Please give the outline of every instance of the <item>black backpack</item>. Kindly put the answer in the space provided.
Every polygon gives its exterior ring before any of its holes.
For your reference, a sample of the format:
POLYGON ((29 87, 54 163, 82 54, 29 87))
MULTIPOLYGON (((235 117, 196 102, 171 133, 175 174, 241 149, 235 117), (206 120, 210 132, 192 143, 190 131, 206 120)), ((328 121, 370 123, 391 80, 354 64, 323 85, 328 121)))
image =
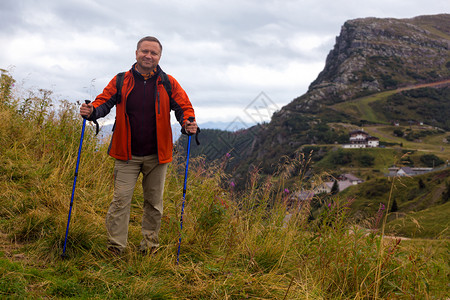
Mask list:
MULTIPOLYGON (((117 103, 120 103, 121 99, 121 92, 124 80, 124 77, 126 72, 121 72, 117 74, 116 79, 116 91, 117 89, 116 95, 117 103)), ((161 71, 160 75, 161 77, 161 81, 169 97, 170 101, 173 101, 172 94, 172 90, 170 81, 166 73, 162 71, 161 71)), ((198 128, 197 131, 196 138, 196 142, 198 146, 200 143, 198 137, 199 132, 200 134, 200 128, 198 128)), ((180 131, 184 134, 186 134, 183 127, 180 131)))
MULTIPOLYGON (((121 72, 117 74, 116 79, 116 91, 117 89, 116 95, 117 103, 120 103, 121 99, 121 92, 124 80, 124 77, 126 72, 121 72)), ((173 101, 172 96, 171 84, 168 77, 166 73, 161 71, 160 76, 161 74, 162 83, 171 101, 173 101)))

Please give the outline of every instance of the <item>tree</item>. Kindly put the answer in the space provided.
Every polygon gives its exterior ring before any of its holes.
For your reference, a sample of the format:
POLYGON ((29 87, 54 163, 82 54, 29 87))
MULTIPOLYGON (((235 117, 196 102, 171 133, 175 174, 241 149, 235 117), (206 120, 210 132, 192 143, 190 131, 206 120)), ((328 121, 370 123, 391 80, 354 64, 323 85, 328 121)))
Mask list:
POLYGON ((392 204, 390 212, 397 212, 398 210, 398 206, 396 200, 397 199, 394 199, 392 204))
POLYGON ((395 136, 399 137, 403 137, 404 136, 404 132, 403 131, 399 129, 395 129, 393 132, 395 136))
POLYGON ((339 191, 339 187, 338 182, 339 181, 335 180, 331 189, 331 192, 329 192, 333 195, 337 194, 339 191))
POLYGON ((344 165, 350 163, 352 160, 351 155, 349 152, 345 152, 341 149, 338 150, 334 152, 333 153, 331 158, 333 163, 339 165, 344 165))
POLYGON ((447 202, 450 198, 450 183, 448 182, 446 182, 446 189, 442 195, 442 202, 443 204, 447 202))
POLYGON ((425 154, 420 157, 420 160, 425 166, 430 167, 435 167, 444 164, 444 161, 435 155, 433 154, 425 154))
POLYGON ((358 160, 362 167, 369 167, 374 165, 375 158, 371 155, 366 153, 361 155, 358 158, 358 160))
POLYGON ((422 179, 421 177, 418 182, 419 188, 421 189, 425 188, 425 184, 422 179))

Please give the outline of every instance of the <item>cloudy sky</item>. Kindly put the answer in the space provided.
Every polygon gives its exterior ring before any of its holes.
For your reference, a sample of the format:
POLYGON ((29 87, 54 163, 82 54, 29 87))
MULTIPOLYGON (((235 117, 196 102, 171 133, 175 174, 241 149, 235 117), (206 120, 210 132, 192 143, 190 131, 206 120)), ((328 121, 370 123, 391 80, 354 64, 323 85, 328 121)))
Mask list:
POLYGON ((249 124, 268 120, 270 114, 253 114, 264 107, 270 112, 280 108, 298 96, 302 95, 324 66, 327 54, 331 50, 344 22, 349 19, 369 17, 379 17, 410 18, 419 15, 449 13, 450 7, 448 0, 269 0, 137 0, 121 1, 79 0, 0 0, 0 69, 9 70, 17 82, 16 86, 23 91, 42 89, 53 90, 54 102, 64 98, 71 101, 93 99, 117 72, 128 70, 135 61, 136 42, 143 36, 152 35, 159 38, 164 48, 160 65, 168 73, 174 76, 188 93, 195 108, 199 123, 216 122, 249 124))

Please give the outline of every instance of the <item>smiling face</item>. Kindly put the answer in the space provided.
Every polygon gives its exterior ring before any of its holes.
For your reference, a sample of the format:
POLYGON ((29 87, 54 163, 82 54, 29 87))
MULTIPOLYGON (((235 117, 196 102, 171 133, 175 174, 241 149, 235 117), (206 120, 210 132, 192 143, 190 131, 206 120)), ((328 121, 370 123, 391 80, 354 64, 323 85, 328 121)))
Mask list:
POLYGON ((156 42, 150 41, 144 41, 140 43, 139 47, 136 51, 136 58, 138 71, 144 74, 149 73, 154 70, 159 63, 161 56, 161 49, 160 45, 156 42))

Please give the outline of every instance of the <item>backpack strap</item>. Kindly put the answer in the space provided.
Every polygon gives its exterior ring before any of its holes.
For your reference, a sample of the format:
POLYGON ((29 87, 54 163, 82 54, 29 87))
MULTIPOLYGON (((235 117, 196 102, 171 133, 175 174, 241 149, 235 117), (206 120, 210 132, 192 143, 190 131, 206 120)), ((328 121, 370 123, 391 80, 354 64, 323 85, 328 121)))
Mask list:
MULTIPOLYGON (((117 105, 121 102, 122 86, 123 86, 124 78, 126 72, 121 72, 116 75, 116 95, 115 93, 117 105)), ((161 81, 171 101, 172 99, 172 93, 171 84, 169 79, 166 73, 162 71, 160 74, 161 78, 161 81)))
MULTIPOLYGON (((116 104, 119 104, 121 101, 122 88, 124 80, 125 74, 127 72, 121 72, 116 75, 116 92, 115 96, 116 98, 116 104)), ((161 72, 161 81, 171 101, 172 99, 172 92, 170 80, 165 72, 161 72)))
MULTIPOLYGON (((121 72, 116 75, 116 95, 115 93, 116 100, 116 104, 119 104, 121 101, 122 88, 124 80, 125 72, 121 72)), ((163 85, 169 97, 170 101, 173 101, 172 94, 172 89, 170 81, 167 74, 161 70, 160 74, 161 78, 161 82, 163 85)), ((199 144, 198 135, 200 132, 200 128, 198 128, 196 135, 196 142, 198 146, 199 144)), ((182 128, 182 133, 184 129, 185 128, 182 128)))
POLYGON ((172 90, 170 81, 166 73, 162 71, 161 71, 160 75, 161 77, 161 81, 168 95, 170 100, 172 101, 173 100, 172 95, 172 90))
POLYGON ((118 105, 121 101, 122 88, 124 80, 125 72, 121 72, 116 75, 116 102, 118 105))

